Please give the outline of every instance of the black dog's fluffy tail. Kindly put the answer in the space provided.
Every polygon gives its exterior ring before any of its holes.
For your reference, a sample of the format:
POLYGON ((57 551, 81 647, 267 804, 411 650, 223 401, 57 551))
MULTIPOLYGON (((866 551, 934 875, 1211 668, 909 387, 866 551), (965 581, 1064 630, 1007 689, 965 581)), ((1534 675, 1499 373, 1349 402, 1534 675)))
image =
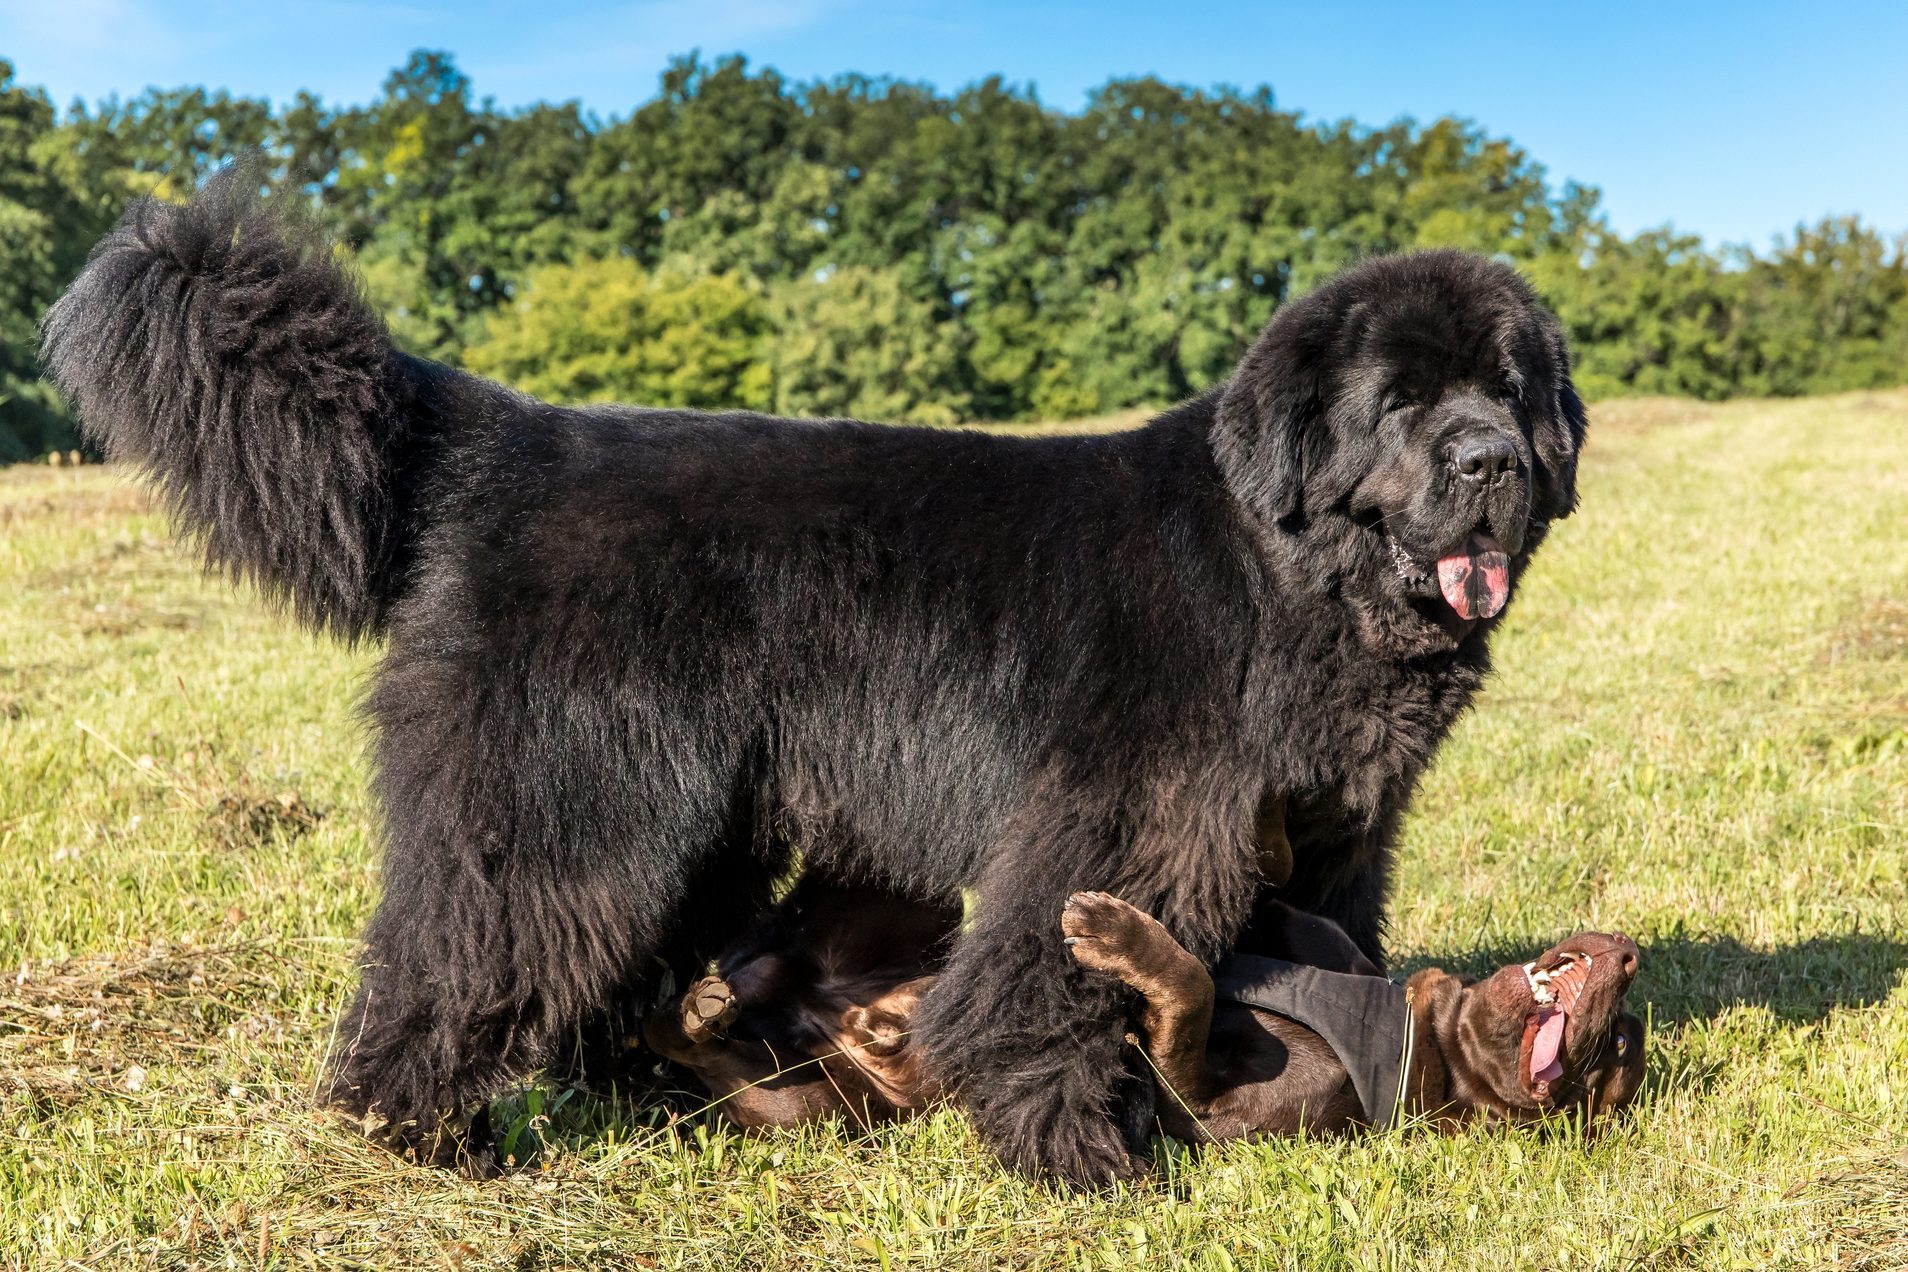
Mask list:
POLYGON ((243 164, 217 176, 186 206, 148 200, 133 206, 43 322, 43 355, 49 372, 74 403, 85 431, 107 454, 147 469, 210 559, 288 603, 303 621, 350 638, 377 632, 395 592, 410 536, 393 481, 413 432, 404 357, 395 353, 384 325, 318 234, 300 219, 266 207, 243 164))

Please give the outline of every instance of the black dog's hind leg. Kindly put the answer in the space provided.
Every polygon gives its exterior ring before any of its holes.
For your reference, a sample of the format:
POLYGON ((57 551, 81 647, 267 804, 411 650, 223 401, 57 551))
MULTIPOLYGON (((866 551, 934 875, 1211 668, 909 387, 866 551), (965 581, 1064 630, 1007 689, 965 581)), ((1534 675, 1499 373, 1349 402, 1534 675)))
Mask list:
POLYGON ((694 885, 711 886, 710 857, 751 851, 730 840, 735 752, 686 748, 659 764, 644 735, 574 691, 521 701, 481 691, 481 676, 395 645, 369 705, 377 724, 377 781, 386 841, 382 899, 366 932, 361 984, 333 1045, 329 1092, 332 1103, 378 1124, 394 1146, 446 1164, 462 1152, 455 1130, 461 1115, 551 1058, 562 1042, 588 1027, 649 974, 656 956, 677 934, 694 885))
POLYGON ((558 873, 511 862, 492 873, 453 843, 438 841, 428 861, 413 838, 399 833, 387 857, 386 893, 367 931, 360 987, 338 1030, 331 1068, 330 1099, 396 1148, 437 1164, 452 1164, 466 1151, 456 1130, 459 1117, 551 1057, 559 1043, 600 1015, 634 981, 655 947, 655 909, 675 901, 667 877, 641 888, 618 871, 558 873))
POLYGON ((674 1092, 681 1084, 655 1075, 655 1054, 641 1045, 644 1022, 665 999, 680 993, 703 975, 709 963, 765 922, 772 907, 776 885, 789 872, 792 854, 786 842, 744 833, 726 834, 683 890, 683 902, 670 917, 668 933, 641 964, 627 968, 625 982, 610 992, 603 1006, 556 1040, 545 1069, 559 1080, 602 1094, 612 1090, 646 1099, 660 1092, 674 1092))

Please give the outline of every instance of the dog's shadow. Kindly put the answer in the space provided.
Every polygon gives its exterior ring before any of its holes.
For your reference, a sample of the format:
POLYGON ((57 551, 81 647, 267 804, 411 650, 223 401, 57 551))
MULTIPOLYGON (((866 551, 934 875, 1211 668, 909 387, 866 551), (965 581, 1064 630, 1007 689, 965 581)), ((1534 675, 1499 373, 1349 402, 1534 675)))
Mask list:
MULTIPOLYGON (((1744 1005, 1765 1007, 1782 1022, 1805 1023, 1821 1020, 1834 1010, 1880 1004, 1901 986, 1908 963, 1908 936, 1854 932, 1810 938, 1769 950, 1753 949, 1734 937, 1675 934, 1641 939, 1641 970, 1629 997, 1634 1011, 1647 1005, 1656 1024, 1674 1026, 1715 1017, 1744 1005)), ((1554 935, 1439 957, 1423 956, 1400 960, 1393 975, 1405 976, 1427 965, 1482 977, 1507 964, 1524 961, 1553 942, 1554 935)))

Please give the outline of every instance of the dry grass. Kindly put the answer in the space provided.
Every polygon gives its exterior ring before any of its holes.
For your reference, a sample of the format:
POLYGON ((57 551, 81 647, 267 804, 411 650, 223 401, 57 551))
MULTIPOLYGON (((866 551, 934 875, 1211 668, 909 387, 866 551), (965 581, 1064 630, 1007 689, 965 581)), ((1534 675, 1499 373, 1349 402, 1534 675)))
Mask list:
POLYGON ((1073 420, 1048 422, 1032 424, 983 422, 965 426, 982 430, 1041 436, 1085 434, 1115 432, 1139 427, 1156 412, 1153 408, 1130 408, 1104 415, 1073 420))
POLYGON ((1405 963, 1481 968, 1584 925, 1625 927, 1646 949, 1638 995, 1653 1016, 1653 1076, 1635 1117, 1596 1141, 1496 1131, 1234 1146, 1197 1157, 1163 1149, 1159 1181, 1112 1197, 1061 1198, 996 1172, 953 1113, 863 1139, 835 1125, 748 1140, 610 1093, 530 1086, 497 1106, 533 1166, 483 1185, 396 1162, 314 1107, 310 1096, 377 879, 354 699, 368 659, 295 632, 252 598, 201 576, 130 485, 99 469, 0 469, 0 1160, 0 1267, 235 1268, 1071 1267, 1540 1268, 1908 1267, 1908 656, 1908 393, 1775 404, 1620 403, 1599 408, 1582 515, 1559 527, 1504 633, 1497 682, 1442 755, 1409 825, 1392 942, 1405 963))

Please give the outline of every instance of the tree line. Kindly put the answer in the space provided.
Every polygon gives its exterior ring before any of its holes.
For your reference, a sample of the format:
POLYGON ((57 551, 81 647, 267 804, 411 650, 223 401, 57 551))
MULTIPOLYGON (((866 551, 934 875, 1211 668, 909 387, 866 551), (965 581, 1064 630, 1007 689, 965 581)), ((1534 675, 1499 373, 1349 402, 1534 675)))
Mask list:
POLYGON ((1625 237, 1609 227, 1594 187, 1553 184, 1529 154, 1465 121, 1319 124, 1277 107, 1270 91, 1196 90, 1148 78, 1109 81, 1079 113, 1061 112, 994 78, 945 96, 917 83, 855 75, 799 84, 737 58, 675 61, 653 99, 605 122, 570 104, 503 109, 481 98, 446 54, 416 52, 368 105, 332 106, 307 93, 284 105, 191 87, 60 109, 0 59, 0 460, 76 445, 72 419, 36 369, 36 322, 128 200, 143 194, 177 199, 235 156, 256 152, 272 196, 304 202, 350 254, 402 346, 566 402, 608 399, 937 423, 1083 416, 1178 399, 1219 380, 1277 305, 1364 255, 1447 245, 1496 254, 1521 267, 1569 327, 1585 394, 1785 395, 1908 382, 1908 248, 1853 218, 1825 219, 1758 253, 1659 230, 1625 237))

